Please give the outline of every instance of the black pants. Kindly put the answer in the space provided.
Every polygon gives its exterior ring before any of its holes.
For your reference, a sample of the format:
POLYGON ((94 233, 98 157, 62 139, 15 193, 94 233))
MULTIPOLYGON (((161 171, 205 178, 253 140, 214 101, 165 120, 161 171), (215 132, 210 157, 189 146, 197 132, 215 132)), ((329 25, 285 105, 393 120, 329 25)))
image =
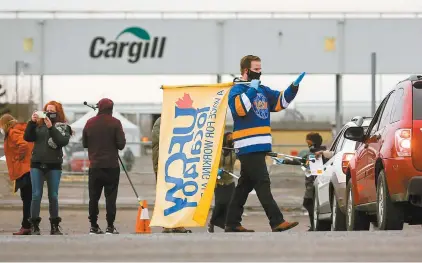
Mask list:
POLYGON ((258 198, 269 220, 269 224, 273 228, 284 222, 283 215, 280 210, 272 195, 270 185, 270 179, 265 160, 266 154, 264 153, 252 153, 250 154, 240 155, 239 158, 241 165, 241 170, 240 177, 238 181, 232 201, 229 207, 226 226, 231 227, 236 227, 241 225, 242 216, 247 198, 250 192, 255 189, 258 198))
POLYGON ((120 174, 120 167, 116 168, 90 168, 89 171, 89 217, 91 224, 93 227, 97 226, 98 215, 99 213, 99 208, 98 204, 102 193, 103 187, 106 201, 106 217, 108 226, 114 226, 114 223, 116 215, 116 202, 118 191, 119 182, 120 174))
POLYGON ((303 205, 306 209, 308 211, 310 222, 311 228, 313 228, 314 223, 313 218, 314 220, 314 203, 313 199, 315 194, 314 182, 316 178, 316 176, 305 177, 305 192, 303 201, 303 205))
POLYGON ((303 201, 303 205, 306 209, 308 211, 310 222, 311 228, 313 228, 314 222, 314 204, 313 199, 309 198, 304 198, 303 201))
POLYGON ((232 183, 227 185, 223 185, 217 184, 217 186, 215 190, 215 204, 210 221, 210 224, 217 226, 224 229, 226 221, 228 208, 235 189, 235 184, 234 182, 232 183))
POLYGON ((30 177, 30 173, 28 172, 20 178, 16 180, 15 185, 15 191, 20 190, 20 193, 21 199, 23 203, 23 215, 21 225, 24 228, 29 229, 31 226, 29 222, 29 219, 31 215, 32 190, 32 186, 30 177))

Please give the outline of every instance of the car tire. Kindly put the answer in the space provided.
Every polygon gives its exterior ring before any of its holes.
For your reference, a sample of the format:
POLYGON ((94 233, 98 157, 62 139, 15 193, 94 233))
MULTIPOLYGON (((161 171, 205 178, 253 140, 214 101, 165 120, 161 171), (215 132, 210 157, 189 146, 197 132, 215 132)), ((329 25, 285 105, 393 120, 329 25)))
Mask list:
POLYGON ((345 231, 347 230, 346 225, 346 216, 341 210, 338 204, 337 198, 336 197, 334 193, 331 198, 331 207, 332 212, 331 215, 331 231, 345 231))
POLYGON ((318 195, 316 191, 315 190, 314 199, 314 203, 313 208, 314 212, 313 217, 313 231, 330 231, 331 227, 331 222, 329 221, 323 220, 319 220, 319 204, 318 195))
POLYGON ((402 207, 391 200, 388 189, 387 182, 384 169, 379 172, 377 183, 377 218, 378 226, 379 230, 402 230, 404 223, 404 213, 402 207))
POLYGON ((357 210, 354 201, 354 197, 352 180, 350 179, 347 185, 346 191, 347 195, 346 208, 347 213, 346 218, 346 227, 347 231, 365 231, 369 230, 370 226, 370 222, 368 216, 364 213, 360 211, 357 210))

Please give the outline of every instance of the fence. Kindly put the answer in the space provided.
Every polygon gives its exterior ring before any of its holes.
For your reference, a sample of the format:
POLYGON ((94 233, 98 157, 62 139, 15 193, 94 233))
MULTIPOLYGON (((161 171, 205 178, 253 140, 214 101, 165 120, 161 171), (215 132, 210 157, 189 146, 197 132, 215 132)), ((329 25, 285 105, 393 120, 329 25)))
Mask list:
MULTIPOLYGON (((60 206, 71 206, 86 205, 89 203, 88 174, 88 154, 86 149, 80 149, 81 143, 70 143, 65 151, 82 163, 78 165, 73 164, 74 167, 79 167, 80 171, 73 171, 66 168, 66 161, 64 161, 64 167, 59 190, 60 206)), ((301 199, 303 192, 303 173, 299 166, 280 166, 272 165, 272 160, 268 157, 268 166, 272 182, 272 187, 277 194, 275 198, 279 198, 278 203, 289 206, 300 206, 301 199)), ((147 151, 148 155, 143 155, 135 158, 130 168, 129 175, 140 197, 147 200, 149 204, 153 204, 155 200, 155 189, 156 181, 152 166, 152 160, 149 148, 147 151)), ((127 177, 121 169, 119 190, 117 203, 120 208, 137 206, 137 202, 127 177)), ((0 169, 0 176, 6 181, 1 185, 5 186, 9 181, 9 189, 0 189, 1 203, 12 204, 19 204, 20 201, 18 196, 13 196, 10 190, 13 186, 8 177, 7 169, 4 161, 0 169)), ((273 150, 278 152, 290 154, 291 147, 297 147, 299 153, 299 149, 308 148, 304 145, 274 145, 273 150)), ((43 193, 43 206, 48 205, 48 197, 47 184, 44 184, 45 189, 43 193)), ((247 201, 254 205, 259 203, 254 195, 247 201)), ((235 173, 239 174, 240 165, 238 161, 235 166, 235 173)), ((99 202, 102 206, 106 203, 103 196, 99 202)), ((142 143, 130 143, 127 145, 134 144, 140 145, 142 143)), ((123 157, 125 150, 123 150, 121 156, 123 157)), ((125 162, 124 158, 121 159, 125 162)))
MULTIPOLYGON (((89 164, 87 156, 87 149, 79 149, 82 147, 80 143, 74 143, 68 146, 75 151, 71 154, 74 158, 69 160, 74 169, 63 170, 60 195, 64 197, 62 203, 76 204, 81 204, 85 205, 89 202, 88 179, 88 170, 89 164)), ((152 202, 155 198, 155 177, 152 166, 151 146, 151 142, 141 143, 128 143, 128 146, 135 145, 140 145, 142 154, 138 157, 135 157, 133 163, 128 166, 128 161, 123 158, 125 150, 121 151, 122 160, 127 168, 129 168, 129 175, 139 194, 144 198, 152 202)), ((272 160, 268 158, 268 166, 271 173, 276 174, 278 179, 274 179, 273 183, 275 186, 283 184, 278 182, 285 180, 293 180, 279 177, 288 177, 302 175, 300 168, 295 166, 277 167, 272 166, 272 160)), ((121 169, 118 203, 121 206, 128 205, 132 205, 135 199, 129 182, 125 175, 121 169)), ((301 154, 301 151, 307 149, 307 145, 291 144, 280 144, 278 145, 273 145, 273 151, 289 154, 301 154)), ((239 161, 235 166, 235 168, 239 174, 240 166, 239 161)), ((301 187, 299 182, 296 187, 301 187)))
MULTIPOLYGON (((151 146, 151 142, 129 142, 123 150, 119 154, 127 170, 136 173, 145 171, 145 166, 152 166, 151 156, 152 152, 151 146), (139 147, 139 154, 134 153, 139 147), (140 159, 137 161, 134 159, 140 159)), ((64 153, 63 162, 63 175, 86 175, 89 167, 88 152, 86 148, 85 150, 80 142, 75 143, 71 143, 63 149, 64 153)), ((297 144, 277 144, 273 146, 273 151, 288 154, 297 155, 301 152, 307 149, 307 145, 297 144)), ((151 167, 150 171, 152 171, 151 167)))
MULTIPOLYGON (((335 106, 335 102, 331 101, 325 101, 323 102, 299 102, 295 104, 295 109, 299 112, 304 116, 306 116, 306 121, 315 121, 322 122, 331 121, 335 119, 335 113, 336 115, 335 106), (317 111, 314 109, 318 109, 317 111)), ((351 119, 356 116, 371 116, 371 102, 366 102, 364 101, 358 102, 345 101, 343 104, 343 121, 347 122, 351 119)), ((376 107, 380 104, 381 100, 376 102, 376 107)))
MULTIPOLYGON (((295 206, 300 205, 301 199, 303 192, 303 173, 299 166, 293 166, 289 165, 283 166, 272 165, 272 160, 268 157, 268 169, 271 175, 272 187, 275 191, 279 193, 276 198, 280 198, 279 202, 283 203, 288 202, 288 206, 295 206)), ((63 173, 60 189, 60 203, 64 205, 87 205, 89 202, 88 176, 86 171, 78 173, 68 171, 63 173)), ((151 156, 142 156, 135 159, 134 165, 129 173, 130 178, 141 198, 148 200, 148 204, 153 204, 155 200, 155 195, 156 181, 152 166, 151 156)), ((131 207, 137 205, 136 199, 128 179, 122 170, 120 176, 120 183, 117 204, 121 207, 131 207)), ((235 170, 236 175, 240 173, 240 163, 236 161, 235 170)), ((285 145, 277 145, 273 150, 282 149, 285 145)), ((48 200, 47 195, 47 191, 43 191, 45 196, 42 200, 48 200)), ((105 203, 104 197, 101 198, 100 205, 105 203)), ((257 203, 253 196, 250 202, 257 203)))

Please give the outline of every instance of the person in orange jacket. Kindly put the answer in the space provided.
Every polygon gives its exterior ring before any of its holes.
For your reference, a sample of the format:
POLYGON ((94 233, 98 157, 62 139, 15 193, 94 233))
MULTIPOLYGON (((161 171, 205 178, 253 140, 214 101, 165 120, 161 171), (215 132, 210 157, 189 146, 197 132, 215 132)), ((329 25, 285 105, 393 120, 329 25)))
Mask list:
POLYGON ((30 175, 30 167, 33 143, 28 143, 23 139, 27 123, 19 123, 11 114, 4 114, 0 119, 0 130, 4 137, 4 151, 10 180, 14 181, 14 192, 20 190, 20 194, 23 204, 23 217, 20 230, 16 232, 12 235, 30 235, 31 233, 30 215, 32 196, 32 187, 30 175))

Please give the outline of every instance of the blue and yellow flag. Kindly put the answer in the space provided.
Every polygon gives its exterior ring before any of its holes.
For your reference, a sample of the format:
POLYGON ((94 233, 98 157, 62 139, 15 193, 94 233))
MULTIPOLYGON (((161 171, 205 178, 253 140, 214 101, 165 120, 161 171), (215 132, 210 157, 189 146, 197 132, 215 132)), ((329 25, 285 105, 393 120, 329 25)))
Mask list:
POLYGON ((228 94, 233 82, 221 84, 186 86, 163 86, 163 103, 160 132, 159 159, 155 206, 150 226, 159 226, 168 228, 205 226, 213 195, 216 182, 225 125, 225 120, 228 104, 228 94))

